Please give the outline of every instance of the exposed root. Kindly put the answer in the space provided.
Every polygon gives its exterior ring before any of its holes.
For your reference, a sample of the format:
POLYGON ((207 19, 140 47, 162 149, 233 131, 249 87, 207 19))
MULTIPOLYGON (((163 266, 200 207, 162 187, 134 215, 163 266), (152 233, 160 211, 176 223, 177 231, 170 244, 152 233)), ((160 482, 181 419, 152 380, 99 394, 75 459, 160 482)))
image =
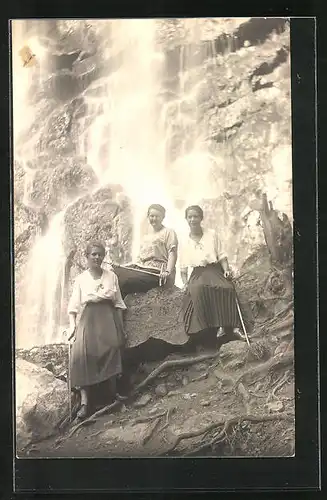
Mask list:
POLYGON ((262 376, 259 378, 263 378, 273 371, 282 368, 293 365, 294 361, 294 356, 293 352, 288 352, 280 356, 276 356, 263 363, 257 365, 242 373, 239 377, 235 382, 236 387, 240 382, 247 382, 249 385, 252 384, 258 380, 258 376, 262 376))
POLYGON ((212 423, 200 432, 188 433, 182 434, 176 437, 175 441, 168 453, 174 450, 181 440, 192 437, 196 437, 209 431, 223 424, 223 429, 208 442, 203 443, 194 449, 184 454, 184 456, 194 455, 197 454, 204 449, 211 447, 226 440, 230 428, 245 421, 256 423, 278 420, 285 420, 294 421, 294 415, 285 412, 283 413, 275 414, 253 415, 244 415, 233 417, 224 421, 212 423))
POLYGON ((175 367, 185 366, 197 363, 216 358, 219 354, 217 351, 213 354, 208 354, 197 356, 165 361, 154 370, 140 383, 132 390, 132 395, 134 395, 147 385, 155 378, 161 373, 165 370, 170 368, 175 367))
POLYGON ((155 421, 150 424, 142 440, 142 444, 145 445, 151 438, 154 432, 160 423, 161 417, 157 417, 155 421))
POLYGON ((270 394, 268 395, 267 402, 271 401, 273 399, 278 399, 276 395, 276 392, 289 380, 290 374, 290 370, 287 370, 284 374, 279 380, 275 386, 270 394))
POLYGON ((164 412, 153 414, 155 415, 141 416, 136 418, 130 422, 131 425, 135 425, 139 423, 145 423, 154 420, 163 416, 166 415, 167 412, 165 410, 164 412))
POLYGON ((158 432, 163 432, 169 425, 170 416, 172 415, 175 410, 175 408, 171 408, 171 407, 167 410, 166 415, 166 423, 162 426, 164 427, 160 428, 158 432))
POLYGON ((97 417, 101 416, 107 413, 111 410, 117 407, 121 404, 119 401, 115 401, 115 402, 99 410, 93 414, 88 418, 84 420, 78 424, 74 426, 66 437, 63 437, 57 440, 56 444, 60 444, 64 439, 69 439, 79 430, 83 427, 90 425, 96 422, 97 417))
POLYGON ((242 397, 244 405, 246 412, 246 414, 249 414, 249 406, 250 396, 248 392, 242 382, 241 381, 238 385, 238 390, 242 397))

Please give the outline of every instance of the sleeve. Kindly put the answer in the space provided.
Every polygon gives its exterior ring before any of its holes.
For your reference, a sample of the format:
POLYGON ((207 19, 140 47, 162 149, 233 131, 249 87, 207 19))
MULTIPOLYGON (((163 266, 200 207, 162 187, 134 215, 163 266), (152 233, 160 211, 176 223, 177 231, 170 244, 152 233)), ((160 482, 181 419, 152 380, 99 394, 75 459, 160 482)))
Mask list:
POLYGON ((68 305, 68 314, 73 313, 78 313, 81 307, 81 289, 80 284, 78 279, 76 279, 73 286, 73 290, 68 305))
POLYGON ((227 255, 224 250, 220 239, 217 232, 215 231, 213 236, 214 240, 214 248, 218 261, 220 261, 227 257, 227 255))
POLYGON ((168 229, 166 235, 166 245, 168 253, 169 253, 173 250, 175 250, 176 251, 178 247, 178 239, 176 233, 173 229, 168 229))
POLYGON ((113 301, 116 308, 123 309, 127 309, 127 308, 122 298, 121 292, 120 290, 119 283, 117 275, 113 272, 113 278, 115 289, 114 297, 113 301))

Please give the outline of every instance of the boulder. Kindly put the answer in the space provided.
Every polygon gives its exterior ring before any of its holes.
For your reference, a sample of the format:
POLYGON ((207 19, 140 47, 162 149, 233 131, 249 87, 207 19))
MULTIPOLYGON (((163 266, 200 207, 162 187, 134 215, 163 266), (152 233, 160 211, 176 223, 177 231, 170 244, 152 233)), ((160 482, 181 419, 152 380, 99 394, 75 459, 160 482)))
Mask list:
POLYGON ((16 403, 16 450, 18 455, 25 447, 55 434, 60 424, 68 414, 68 397, 67 384, 55 378, 52 373, 47 370, 17 357, 15 365, 16 403))
POLYGON ((86 268, 85 251, 85 247, 90 240, 99 240, 103 242, 107 249, 106 261, 111 260, 118 264, 131 260, 132 226, 132 216, 129 203, 121 186, 112 185, 108 185, 97 190, 90 194, 80 197, 67 208, 65 215, 65 234, 64 238, 66 255, 73 255, 74 259, 71 263, 71 268, 67 269, 70 273, 70 279, 73 280, 82 270, 86 268))
POLYGON ((231 341, 222 345, 219 352, 221 362, 223 367, 230 370, 236 369, 241 367, 245 365, 248 359, 249 350, 247 344, 242 341, 231 341))
POLYGON ((145 342, 151 338, 161 340, 174 345, 184 345, 189 339, 185 332, 182 314, 182 308, 183 292, 176 286, 167 289, 161 288, 155 288, 146 293, 133 294, 129 295, 124 299, 128 309, 125 318, 125 328, 127 340, 126 347, 135 347, 145 342))

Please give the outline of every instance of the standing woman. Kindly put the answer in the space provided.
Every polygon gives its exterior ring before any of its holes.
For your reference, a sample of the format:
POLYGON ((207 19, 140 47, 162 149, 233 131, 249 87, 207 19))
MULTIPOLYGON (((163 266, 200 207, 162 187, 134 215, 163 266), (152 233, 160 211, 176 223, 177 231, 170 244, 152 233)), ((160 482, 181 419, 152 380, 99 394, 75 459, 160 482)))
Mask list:
POLYGON ((105 255, 105 248, 101 242, 91 242, 86 249, 86 253, 88 269, 80 274, 75 281, 72 294, 68 306, 70 325, 68 337, 73 339, 71 359, 71 386, 80 389, 81 397, 81 405, 78 415, 78 419, 84 419, 90 412, 90 406, 89 402, 91 389, 106 380, 111 388, 111 398, 114 399, 116 392, 116 378, 122 371, 121 351, 124 341, 122 310, 127 308, 122 299, 117 277, 114 272, 102 269, 101 265, 105 255), (81 311, 80 319, 77 325, 77 315, 81 311))
POLYGON ((180 256, 181 276, 186 290, 183 307, 185 330, 188 335, 214 329, 215 337, 220 337, 227 333, 226 330, 232 330, 235 334, 242 335, 239 328, 240 324, 236 303, 236 294, 233 284, 227 279, 231 276, 226 255, 222 249, 221 243, 216 231, 203 229, 201 225, 203 218, 203 211, 200 206, 194 205, 187 208, 185 212, 185 217, 190 227, 190 231, 187 239, 181 246, 180 256), (188 267, 194 268, 188 280, 188 267))
POLYGON ((142 239, 138 257, 135 263, 123 266, 112 266, 118 277, 121 291, 124 298, 129 293, 146 292, 160 285, 160 281, 168 286, 172 286, 175 281, 178 241, 175 231, 164 226, 163 221, 165 217, 165 208, 158 204, 151 204, 148 209, 147 216, 149 224, 149 229, 146 235, 142 239))

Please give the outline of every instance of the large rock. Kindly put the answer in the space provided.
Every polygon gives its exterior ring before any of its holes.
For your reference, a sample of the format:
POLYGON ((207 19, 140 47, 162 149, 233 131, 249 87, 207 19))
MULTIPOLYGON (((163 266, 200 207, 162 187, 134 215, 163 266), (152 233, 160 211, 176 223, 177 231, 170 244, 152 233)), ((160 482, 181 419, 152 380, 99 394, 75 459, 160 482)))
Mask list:
POLYGON ((248 361, 249 349, 246 343, 242 341, 232 341, 222 345, 219 352, 219 357, 223 367, 225 369, 233 370, 241 367, 245 365, 248 361))
POLYGON ((125 298, 125 302, 128 307, 125 322, 125 328, 127 339, 126 347, 134 347, 143 343, 151 338, 162 340, 168 343, 176 345, 182 345, 186 343, 189 338, 185 333, 182 312, 182 306, 183 294, 180 289, 176 287, 166 289, 156 288, 146 293, 129 295, 125 298))
POLYGON ((19 358, 16 358, 15 368, 16 398, 16 445, 18 454, 28 445, 54 435, 57 431, 59 425, 68 414, 68 397, 67 384, 55 378, 52 373, 47 370, 19 358))
POLYGON ((107 249, 107 253, 106 260, 110 259, 117 264, 131 260, 132 226, 132 215, 129 201, 125 195, 121 186, 117 185, 109 185, 101 188, 92 193, 81 197, 69 206, 65 214, 65 247, 67 255, 74 254, 71 270, 71 278, 74 278, 81 270, 86 268, 85 249, 88 242, 92 240, 101 240, 107 249))

